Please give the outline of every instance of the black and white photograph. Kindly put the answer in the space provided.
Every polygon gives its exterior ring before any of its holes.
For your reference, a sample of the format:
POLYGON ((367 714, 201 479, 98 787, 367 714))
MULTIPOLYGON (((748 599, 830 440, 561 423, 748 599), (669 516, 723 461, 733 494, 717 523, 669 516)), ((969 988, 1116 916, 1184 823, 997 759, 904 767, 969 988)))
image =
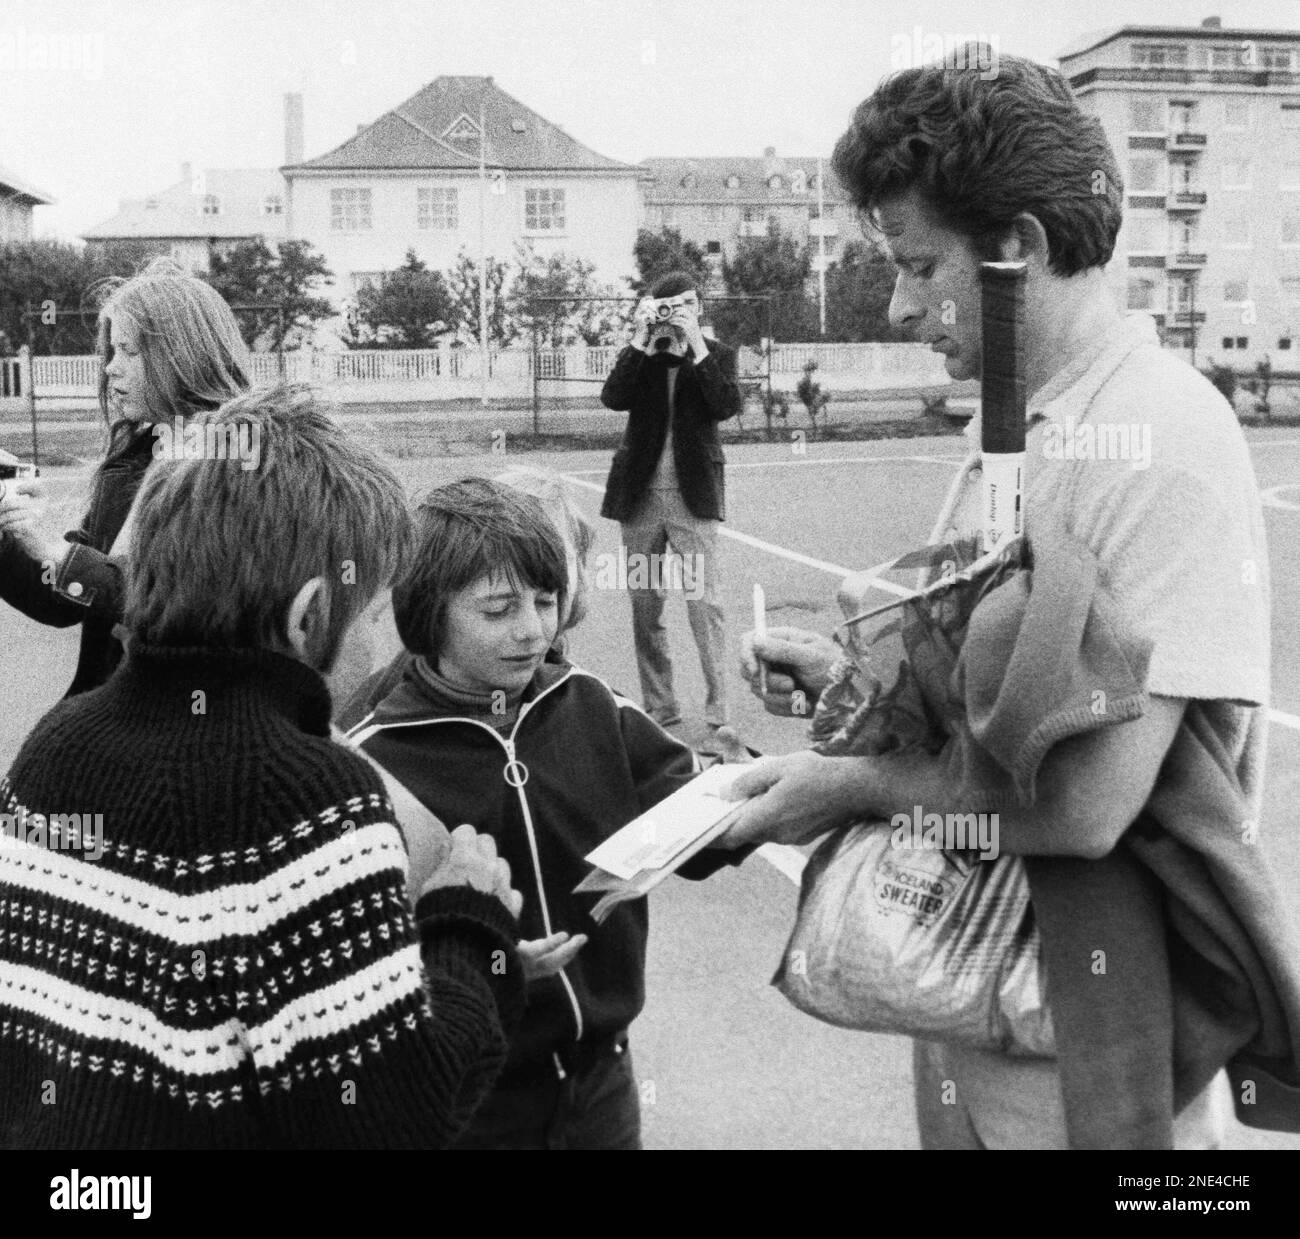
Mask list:
MULTIPOLYGON (((1128 1212, 1261 1213, 1283 1200, 1300 1121, 1300 10, 1271 0, 1095 0, 1084 7, 948 0, 4 0, 0 7, 0 1148, 32 1158, 11 1205, 35 1225, 67 1213, 175 1225, 195 1152, 311 1151, 322 1219, 345 1153, 373 1150, 867 1151, 871 1219, 947 1198, 926 1151, 993 1150, 1088 1222, 1128 1212)), ((283 1172, 243 1157, 280 1208, 283 1172)))

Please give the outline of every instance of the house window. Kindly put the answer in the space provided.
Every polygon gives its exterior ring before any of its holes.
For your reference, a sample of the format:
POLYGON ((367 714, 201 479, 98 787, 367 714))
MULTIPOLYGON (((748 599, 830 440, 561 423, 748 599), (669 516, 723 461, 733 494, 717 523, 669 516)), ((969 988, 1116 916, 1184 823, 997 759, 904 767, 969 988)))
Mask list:
POLYGON ((1248 301, 1248 280, 1244 278, 1234 278, 1225 282, 1224 289, 1224 303, 1229 304, 1240 304, 1248 301))
POLYGON ((729 189, 737 189, 740 185, 740 177, 736 174, 731 174, 726 179, 725 185, 729 189))
POLYGON ((417 227, 421 229, 430 229, 440 231, 455 231, 458 227, 458 190, 453 187, 417 187, 417 227))
POLYGON ((561 188, 533 188, 525 190, 525 231, 559 233, 565 231, 565 190, 561 188))
POLYGON ((835 206, 832 204, 827 204, 820 209, 816 203, 811 203, 808 208, 808 216, 810 220, 815 220, 819 218, 832 219, 835 215, 835 206))
POLYGON ((1289 307, 1295 307, 1300 306, 1300 278, 1292 277, 1280 279, 1283 296, 1283 302, 1289 307))
POLYGON ((1234 348, 1234 337, 1222 337, 1222 348, 1225 350, 1230 350, 1234 348))
POLYGON ((1127 306, 1129 310, 1151 310, 1155 303, 1155 284, 1153 280, 1130 276, 1127 287, 1127 306))
POLYGON ((769 189, 778 191, 782 189, 783 185, 782 178, 778 175, 771 175, 766 182, 769 189))
POLYGON ((1138 67, 1164 68, 1169 67, 1185 67, 1188 62, 1188 49, 1186 45, 1172 44, 1138 44, 1133 47, 1134 65, 1138 67))
POLYGON ((1124 222, 1125 234, 1125 245, 1128 252, 1149 252, 1162 253, 1164 249, 1164 218, 1157 216, 1131 216, 1124 222))
POLYGON ((1250 121, 1251 101, 1246 97, 1231 97, 1224 100, 1224 122, 1225 128, 1235 130, 1245 130, 1249 125, 1250 121))
POLYGON ((1216 46, 1211 48, 1209 54, 1209 69, 1235 69, 1243 66, 1245 62, 1245 50, 1240 44, 1229 46, 1216 46))
POLYGON ((371 192, 370 188, 347 187, 330 189, 331 219, 331 230, 352 231, 370 230, 372 226, 371 203, 371 192))
POLYGON ((366 289, 380 289, 386 273, 382 271, 361 271, 351 273, 351 279, 354 296, 366 289))
POLYGON ((1291 129, 1300 128, 1300 102, 1282 104, 1281 111, 1281 121, 1282 127, 1291 129))
POLYGON ((1292 342, 1292 337, 1280 337, 1278 340, 1278 349, 1281 351, 1286 351, 1290 350, 1292 342))
POLYGON ((1222 184, 1225 189, 1249 189, 1251 173, 1250 160, 1227 160, 1223 165, 1222 184))
POLYGON ((263 214, 266 216, 271 216, 278 217, 283 215, 283 201, 281 195, 267 195, 263 200, 263 214))
POLYGON ((721 242, 718 240, 706 240, 705 250, 706 254, 721 254, 722 250, 721 242))
POLYGON ((216 216, 221 214, 221 206, 219 198, 215 195, 211 194, 205 194, 202 200, 202 214, 206 216, 216 216))
POLYGON ((1223 231, 1223 241, 1226 246, 1239 247, 1249 246, 1251 242, 1249 217, 1244 214, 1234 214, 1224 218, 1223 231))
POLYGON ((1162 161, 1147 156, 1129 159, 1129 180, 1128 189, 1129 193, 1158 192, 1162 161))
POLYGON ((1293 66, 1293 54, 1291 49, 1285 47, 1269 46, 1259 50, 1259 64, 1261 68, 1269 70, 1290 71, 1293 66))
POLYGON ((1163 133, 1165 106, 1162 100, 1147 96, 1139 96, 1130 100, 1130 130, 1139 133, 1163 133))

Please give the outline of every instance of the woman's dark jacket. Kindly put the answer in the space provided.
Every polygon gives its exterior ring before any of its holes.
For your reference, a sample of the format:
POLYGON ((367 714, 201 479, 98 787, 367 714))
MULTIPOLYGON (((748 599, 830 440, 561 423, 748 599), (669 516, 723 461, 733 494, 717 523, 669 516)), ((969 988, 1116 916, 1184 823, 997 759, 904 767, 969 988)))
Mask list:
POLYGON ((65 696, 72 696, 104 684, 122 659, 122 645, 112 632, 122 618, 124 603, 124 580, 120 563, 107 555, 122 528, 153 455, 154 436, 149 428, 124 435, 94 474, 91 502, 80 528, 64 535, 73 545, 51 581, 44 562, 32 556, 13 538, 0 536, 0 598, 34 620, 61 628, 80 623, 82 628, 77 670, 65 696))

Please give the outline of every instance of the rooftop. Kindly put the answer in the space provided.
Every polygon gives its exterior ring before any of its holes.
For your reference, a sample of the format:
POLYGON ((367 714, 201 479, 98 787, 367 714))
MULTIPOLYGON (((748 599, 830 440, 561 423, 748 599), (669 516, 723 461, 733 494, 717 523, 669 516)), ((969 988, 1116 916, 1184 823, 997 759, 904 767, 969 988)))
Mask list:
MULTIPOLYGON (((660 203, 742 200, 815 202, 817 194, 815 178, 818 167, 818 157, 778 157, 769 147, 769 153, 759 157, 729 156, 684 158, 678 157, 649 158, 642 161, 644 198, 647 202, 660 203), (803 192, 796 191, 791 184, 800 172, 806 187, 803 192), (773 176, 781 178, 778 186, 770 187, 768 183, 773 176), (734 187, 727 183, 735 177, 734 187)), ((829 160, 822 160, 826 181, 823 198, 829 202, 843 201, 845 196, 829 166, 829 160)))
POLYGON ((1188 39, 1211 41, 1223 43, 1256 41, 1269 42, 1300 42, 1300 30, 1292 29, 1286 30, 1238 27, 1156 25, 1123 25, 1090 32, 1075 40, 1058 54, 1059 61, 1081 55, 1122 37, 1147 38, 1165 41, 1188 39))
POLYGON ((203 173, 202 193, 186 178, 147 198, 121 201, 117 214, 82 234, 84 240, 103 240, 178 238, 213 238, 234 239, 282 232, 283 216, 268 216, 263 213, 263 201, 270 195, 284 196, 284 180, 275 169, 212 169, 203 173), (206 195, 217 197, 221 211, 213 216, 202 212, 206 195))
POLYGON ((6 196, 17 196, 29 200, 32 205, 52 205, 55 199, 10 172, 4 165, 0 164, 0 191, 7 191, 6 196))

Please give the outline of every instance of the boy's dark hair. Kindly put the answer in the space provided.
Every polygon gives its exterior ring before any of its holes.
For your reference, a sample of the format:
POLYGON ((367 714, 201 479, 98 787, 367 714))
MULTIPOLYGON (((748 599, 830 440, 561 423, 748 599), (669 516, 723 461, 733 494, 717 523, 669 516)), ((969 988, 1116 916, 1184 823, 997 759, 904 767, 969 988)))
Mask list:
POLYGON ((699 295, 696 277, 684 270, 674 270, 659 276, 654 280, 649 295, 657 299, 677 296, 693 290, 699 295))
POLYGON ((327 401, 309 385, 291 384, 253 390, 194 420, 204 431, 209 423, 233 433, 242 428, 258 452, 255 461, 236 459, 158 459, 149 466, 137 503, 137 518, 127 563, 124 626, 153 645, 275 648, 283 641, 286 612, 298 589, 317 575, 329 581, 327 650, 336 651, 348 628, 376 594, 405 569, 411 529, 405 492, 392 470, 329 417, 327 401))
POLYGON ((558 610, 562 612, 567 585, 566 555, 561 538, 538 500, 510 486, 473 476, 434 489, 420 502, 415 515, 416 545, 411 568, 393 590, 393 608, 397 628, 406 649, 435 662, 444 642, 447 604, 453 594, 495 570, 504 570, 515 584, 556 593, 558 610))
POLYGON ((1103 266, 1111 258, 1121 220, 1123 187, 1116 160, 1099 122, 1081 110, 1062 74, 1021 57, 1000 56, 989 79, 965 66, 990 63, 974 46, 937 62, 901 71, 887 78, 856 110, 850 127, 838 141, 831 164, 853 203, 872 225, 882 200, 915 187, 946 226, 969 237, 982 260, 997 259, 997 243, 1007 236, 1015 215, 1026 211, 1038 219, 1047 234, 1050 271, 1061 277, 1103 266))

